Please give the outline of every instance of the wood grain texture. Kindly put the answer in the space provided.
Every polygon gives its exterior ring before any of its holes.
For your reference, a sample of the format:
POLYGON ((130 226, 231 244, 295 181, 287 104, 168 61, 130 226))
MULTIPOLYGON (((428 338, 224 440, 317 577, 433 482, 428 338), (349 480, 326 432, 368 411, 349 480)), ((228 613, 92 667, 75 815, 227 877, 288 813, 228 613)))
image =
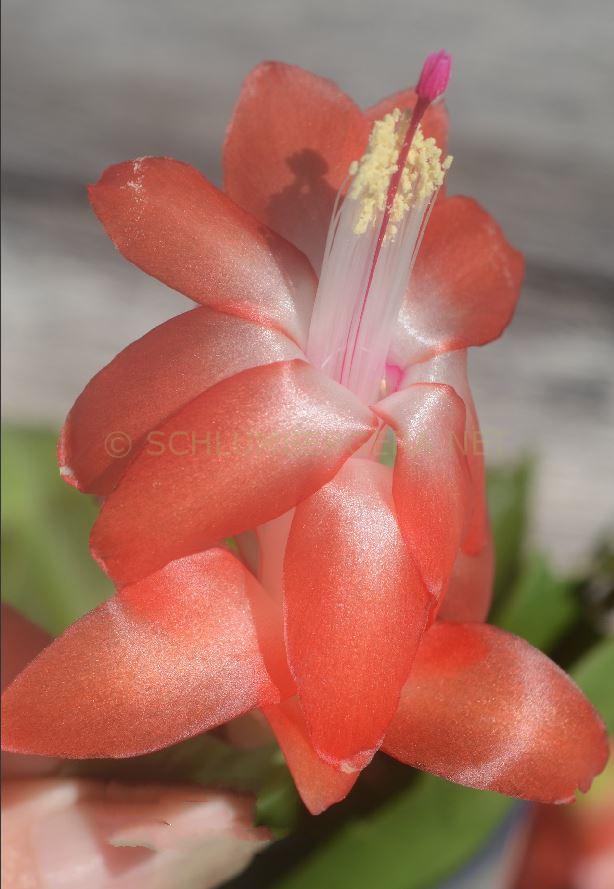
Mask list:
POLYGON ((346 0, 261 0, 257 3, 142 0, 53 0, 7 0, 4 12, 5 193, 4 268, 5 414, 15 420, 57 423, 87 379, 122 346, 163 319, 187 307, 186 301, 121 261, 86 207, 83 186, 110 163, 143 154, 168 154, 195 164, 219 181, 219 145, 242 78, 262 58, 284 58, 333 78, 365 105, 413 80, 425 52, 443 46, 454 54, 455 68, 450 94, 454 164, 449 190, 473 194, 492 212, 529 261, 527 284, 516 319, 502 341, 473 353, 472 374, 491 460, 501 461, 529 449, 540 457, 534 537, 567 566, 587 553, 596 533, 613 521, 614 385, 614 118, 612 111, 614 16, 610 2, 459 0, 384 0, 376 4, 346 0))

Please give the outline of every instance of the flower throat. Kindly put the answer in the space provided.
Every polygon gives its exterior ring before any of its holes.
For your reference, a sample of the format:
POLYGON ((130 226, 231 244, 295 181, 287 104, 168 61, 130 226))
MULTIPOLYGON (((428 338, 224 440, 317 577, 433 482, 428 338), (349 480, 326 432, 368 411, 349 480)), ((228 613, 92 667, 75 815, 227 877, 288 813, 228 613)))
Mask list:
POLYGON ((348 388, 367 403, 379 400, 386 373, 386 362, 396 322, 431 209, 452 158, 442 159, 442 152, 433 139, 424 137, 420 122, 427 108, 445 89, 449 80, 450 57, 442 51, 427 57, 416 89, 417 101, 411 114, 395 109, 373 125, 365 155, 350 166, 348 179, 339 192, 330 224, 310 331, 307 352, 311 361, 328 375, 348 388))

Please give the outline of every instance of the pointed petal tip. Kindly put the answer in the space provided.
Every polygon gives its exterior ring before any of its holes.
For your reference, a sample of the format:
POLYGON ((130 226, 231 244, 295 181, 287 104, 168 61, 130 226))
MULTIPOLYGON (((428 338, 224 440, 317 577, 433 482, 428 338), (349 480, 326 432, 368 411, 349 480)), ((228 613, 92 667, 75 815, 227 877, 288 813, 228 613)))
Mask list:
POLYGON ((69 464, 68 455, 67 430, 67 423, 65 423, 62 428, 57 444, 57 461, 60 477, 69 485, 79 490, 82 490, 77 475, 69 464))
POLYGON ((385 739, 385 732, 377 741, 372 748, 359 750, 352 754, 343 758, 333 755, 317 743, 317 739, 312 738, 307 724, 305 731, 315 752, 320 760, 340 773, 347 776, 359 773, 369 765, 380 748, 385 739))
POLYGON ((319 815, 335 804, 342 801, 348 794, 358 777, 359 771, 343 772, 322 758, 311 742, 297 698, 282 701, 279 705, 264 707, 263 711, 275 734, 299 794, 305 806, 312 816, 319 815))
POLYGON ((334 765, 344 774, 350 775, 361 771, 369 765, 383 741, 383 736, 379 743, 374 749, 359 751, 351 757, 335 761, 334 765))
POLYGON ((64 481, 72 487, 76 488, 78 490, 82 491, 83 489, 78 480, 74 472, 70 466, 59 464, 59 474, 63 481, 64 481))

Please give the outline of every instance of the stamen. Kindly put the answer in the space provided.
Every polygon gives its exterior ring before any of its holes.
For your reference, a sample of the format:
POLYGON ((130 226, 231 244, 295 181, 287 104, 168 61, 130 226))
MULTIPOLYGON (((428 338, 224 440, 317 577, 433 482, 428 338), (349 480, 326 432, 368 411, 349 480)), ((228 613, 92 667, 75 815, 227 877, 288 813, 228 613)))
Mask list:
MULTIPOLYGON (((409 115, 396 108, 375 124, 369 139, 367 151, 359 161, 355 161, 350 167, 350 174, 353 178, 348 194, 361 202, 362 210, 355 229, 355 234, 363 234, 369 226, 375 226, 377 215, 385 210, 392 175, 397 171, 399 155, 409 123, 409 115)), ((443 182, 444 176, 453 161, 451 155, 441 160, 442 152, 433 138, 425 138, 419 125, 416 130, 391 208, 389 223, 384 237, 393 239, 397 235, 398 224, 410 208, 430 198, 443 182)))
POLYGON ((377 400, 394 327, 433 202, 452 159, 441 160, 441 151, 432 138, 425 139, 419 124, 433 96, 437 97, 445 87, 449 74, 449 57, 441 53, 426 60, 417 90, 418 98, 411 117, 396 109, 374 125, 365 155, 350 167, 351 181, 345 197, 341 188, 331 221, 308 343, 308 354, 313 363, 366 401, 377 400))

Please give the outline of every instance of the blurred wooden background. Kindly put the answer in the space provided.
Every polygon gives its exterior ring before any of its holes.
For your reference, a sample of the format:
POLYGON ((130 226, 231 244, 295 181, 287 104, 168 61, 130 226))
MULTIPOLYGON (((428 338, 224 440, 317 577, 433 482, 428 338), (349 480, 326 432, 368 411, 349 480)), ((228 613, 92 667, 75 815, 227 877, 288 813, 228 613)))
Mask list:
POLYGON ((88 210, 83 187, 110 163, 143 154, 168 154, 193 163, 219 182, 221 141, 242 77, 260 60, 272 57, 294 62, 333 78, 364 105, 414 80, 424 53, 443 46, 454 54, 455 68, 449 99, 452 121, 451 149, 456 157, 449 190, 473 194, 493 213, 528 259, 527 285, 515 321, 502 341, 473 353, 473 380, 491 461, 499 462, 529 450, 540 458, 533 537, 567 567, 577 563, 614 518, 614 61, 614 8, 609 0, 511 0, 378 0, 260 0, 256 2, 191 0, 5 0, 4 7, 4 412, 13 421, 57 424, 90 375, 127 343, 189 303, 120 260, 88 210))

